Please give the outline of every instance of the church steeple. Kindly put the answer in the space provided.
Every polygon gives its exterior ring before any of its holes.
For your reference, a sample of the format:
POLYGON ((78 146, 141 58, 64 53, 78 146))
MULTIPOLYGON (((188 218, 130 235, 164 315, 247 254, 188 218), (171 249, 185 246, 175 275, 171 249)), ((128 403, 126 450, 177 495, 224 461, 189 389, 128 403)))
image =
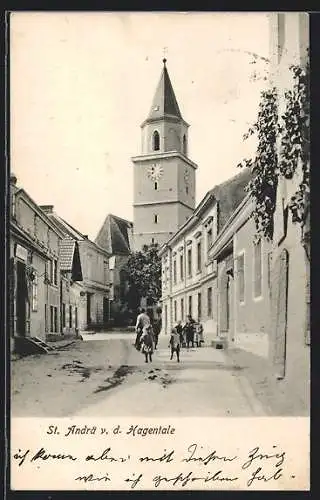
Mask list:
POLYGON ((133 229, 134 249, 139 250, 146 244, 157 243, 161 246, 183 225, 193 212, 195 206, 196 164, 188 158, 188 125, 182 117, 166 66, 166 59, 163 59, 163 66, 160 78, 148 117, 141 125, 141 151, 139 155, 132 158, 134 169, 134 218, 133 229))
POLYGON ((157 151, 162 152, 177 151, 187 156, 188 146, 188 125, 182 117, 169 75, 166 64, 167 60, 163 58, 163 66, 161 74, 147 119, 141 124, 142 132, 142 153, 145 154, 157 151))
POLYGON ((167 61, 164 57, 163 62, 163 68, 159 82, 155 93, 150 111, 147 120, 147 122, 161 119, 167 117, 173 117, 177 118, 181 120, 182 118, 180 110, 177 101, 170 79, 167 69, 166 64, 167 61))

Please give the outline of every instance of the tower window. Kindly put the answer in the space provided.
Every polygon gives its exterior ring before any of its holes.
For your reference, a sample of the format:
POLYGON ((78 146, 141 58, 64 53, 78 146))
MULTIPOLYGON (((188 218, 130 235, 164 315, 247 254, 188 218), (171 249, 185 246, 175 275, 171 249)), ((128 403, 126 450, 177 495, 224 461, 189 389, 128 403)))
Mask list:
POLYGON ((154 184, 154 189, 157 190, 158 190, 158 184, 156 181, 154 184))
POLYGON ((154 216, 154 223, 157 224, 158 222, 158 216, 156 213, 154 216))
POLYGON ((183 138, 183 154, 186 155, 187 155, 187 144, 186 135, 184 135, 183 138))
POLYGON ((160 148, 160 137, 158 132, 156 130, 153 134, 153 149, 154 151, 158 151, 160 148))
POLYGON ((187 196, 189 192, 189 188, 187 185, 186 187, 186 192, 187 196))

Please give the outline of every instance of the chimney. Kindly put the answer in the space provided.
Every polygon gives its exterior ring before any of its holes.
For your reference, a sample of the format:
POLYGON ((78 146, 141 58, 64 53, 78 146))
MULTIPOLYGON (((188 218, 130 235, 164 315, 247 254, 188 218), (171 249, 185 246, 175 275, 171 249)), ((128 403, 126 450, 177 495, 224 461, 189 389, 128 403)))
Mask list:
POLYGON ((53 213, 54 207, 53 205, 41 205, 40 207, 45 213, 49 214, 53 213))
POLYGON ((10 176, 10 184, 16 185, 17 183, 17 178, 13 172, 12 172, 10 176))

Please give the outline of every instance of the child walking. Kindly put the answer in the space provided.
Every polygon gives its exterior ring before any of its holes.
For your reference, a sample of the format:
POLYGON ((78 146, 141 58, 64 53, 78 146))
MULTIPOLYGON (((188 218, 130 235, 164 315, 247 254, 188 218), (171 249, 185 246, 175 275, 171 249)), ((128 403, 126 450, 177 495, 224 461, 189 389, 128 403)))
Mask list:
POLYGON ((141 351, 145 356, 145 362, 148 363, 149 361, 152 362, 153 346, 154 342, 152 329, 151 324, 143 329, 143 332, 141 338, 141 351))
POLYGON ((177 361, 178 362, 180 362, 180 357, 179 359, 180 351, 180 336, 176 328, 173 328, 171 332, 171 335, 169 343, 169 347, 171 347, 171 355, 170 360, 174 359, 173 358, 174 353, 176 353, 177 361))

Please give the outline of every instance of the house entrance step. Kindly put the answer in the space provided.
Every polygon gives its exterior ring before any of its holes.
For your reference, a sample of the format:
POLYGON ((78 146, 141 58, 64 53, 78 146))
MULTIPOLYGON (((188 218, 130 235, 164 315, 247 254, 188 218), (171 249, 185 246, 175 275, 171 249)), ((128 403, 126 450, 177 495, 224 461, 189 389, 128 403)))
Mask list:
POLYGON ((40 346, 47 351, 54 351, 55 349, 55 348, 51 346, 41 339, 37 337, 30 337, 31 341, 35 342, 36 344, 40 346))

